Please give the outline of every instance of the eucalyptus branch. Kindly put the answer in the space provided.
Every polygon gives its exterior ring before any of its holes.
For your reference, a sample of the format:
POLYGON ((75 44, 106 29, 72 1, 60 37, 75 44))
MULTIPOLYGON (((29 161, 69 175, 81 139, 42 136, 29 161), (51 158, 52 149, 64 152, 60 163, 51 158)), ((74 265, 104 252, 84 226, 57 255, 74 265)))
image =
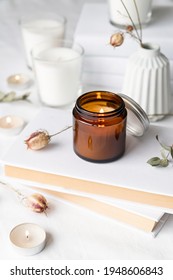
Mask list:
POLYGON ((173 145, 171 146, 169 146, 165 144, 160 141, 158 135, 156 135, 156 139, 159 143, 162 148, 161 154, 162 156, 162 158, 158 157, 153 157, 148 160, 147 163, 151 165, 152 166, 156 166, 167 167, 169 165, 170 161, 169 157, 171 157, 173 160, 173 145), (165 152, 167 152, 166 156, 165 153, 165 152))
POLYGON ((30 92, 25 93, 19 96, 15 93, 17 92, 12 91, 7 93, 0 91, 0 102, 11 102, 23 100, 29 101, 28 98, 30 94, 30 92))

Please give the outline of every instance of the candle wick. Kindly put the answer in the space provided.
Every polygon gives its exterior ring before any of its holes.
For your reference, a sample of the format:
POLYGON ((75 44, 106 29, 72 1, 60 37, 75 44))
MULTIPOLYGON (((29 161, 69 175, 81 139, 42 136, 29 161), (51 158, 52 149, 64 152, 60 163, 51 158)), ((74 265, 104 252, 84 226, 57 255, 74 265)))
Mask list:
POLYGON ((99 112, 100 113, 104 113, 104 109, 102 107, 99 112))
POLYGON ((10 124, 12 121, 11 117, 9 116, 7 116, 6 119, 7 124, 10 124))
POLYGON ((26 238, 28 241, 29 239, 29 232, 27 231, 25 232, 26 238))

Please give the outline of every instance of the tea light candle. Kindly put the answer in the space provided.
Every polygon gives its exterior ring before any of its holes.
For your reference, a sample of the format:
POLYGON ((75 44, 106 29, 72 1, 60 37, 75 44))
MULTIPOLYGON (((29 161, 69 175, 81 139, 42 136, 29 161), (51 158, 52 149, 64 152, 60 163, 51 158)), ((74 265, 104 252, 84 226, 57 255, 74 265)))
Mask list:
POLYGON ((17 252, 23 255, 29 256, 37 254, 43 250, 45 246, 46 242, 46 232, 41 227, 36 224, 30 223, 22 223, 24 224, 20 224, 13 228, 11 232, 10 233, 10 240, 13 246, 17 252))
POLYGON ((21 90, 22 90, 31 86, 32 82, 31 78, 27 75, 23 74, 14 74, 16 75, 12 75, 7 78, 7 83, 9 87, 14 89, 21 90))
POLYGON ((21 117, 13 115, 8 115, 6 116, 0 117, 0 133, 11 136, 13 135, 17 135, 22 129, 25 123, 23 119, 21 117))
POLYGON ((115 94, 109 92, 99 91, 95 91, 84 94, 77 99, 75 107, 73 110, 73 134, 74 132, 73 142, 74 150, 77 155, 86 160, 96 162, 106 162, 111 161, 117 159, 122 156, 125 150, 126 128, 126 121, 127 113, 123 99, 119 96, 115 94))

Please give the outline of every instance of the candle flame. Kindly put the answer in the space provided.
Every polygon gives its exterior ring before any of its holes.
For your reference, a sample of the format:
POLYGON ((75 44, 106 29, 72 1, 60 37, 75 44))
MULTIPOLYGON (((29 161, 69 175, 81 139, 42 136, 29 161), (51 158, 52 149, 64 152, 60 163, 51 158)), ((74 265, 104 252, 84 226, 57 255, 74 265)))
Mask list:
POLYGON ((6 119, 6 123, 9 124, 13 121, 12 120, 10 116, 7 116, 6 119))
POLYGON ((102 107, 99 112, 102 113, 104 113, 104 111, 102 107))
POLYGON ((20 80, 20 75, 15 75, 15 80, 18 81, 20 80))
POLYGON ((29 231, 27 230, 26 229, 25 234, 26 238, 29 239, 29 231))

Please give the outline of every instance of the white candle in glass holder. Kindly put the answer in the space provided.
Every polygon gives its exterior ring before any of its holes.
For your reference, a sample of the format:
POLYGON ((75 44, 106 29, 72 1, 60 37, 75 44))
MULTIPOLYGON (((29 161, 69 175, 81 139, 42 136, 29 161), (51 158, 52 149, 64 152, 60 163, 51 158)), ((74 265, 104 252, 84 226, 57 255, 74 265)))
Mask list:
POLYGON ((48 106, 54 107, 58 107, 68 105, 74 102, 78 95, 80 88, 81 83, 80 79, 81 77, 82 57, 83 51, 81 47, 79 52, 79 50, 68 47, 62 46, 64 47, 54 47, 43 50, 39 53, 33 59, 35 76, 39 94, 42 103, 48 106))
POLYGON ((111 23, 115 25, 122 26, 132 25, 132 23, 129 17, 129 13, 134 23, 138 28, 139 26, 139 22, 138 17, 135 6, 136 1, 136 5, 138 9, 141 24, 145 24, 149 22, 151 18, 152 10, 152 0, 134 0, 123 0, 123 2, 125 6, 124 7, 121 0, 108 0, 108 2, 110 18, 111 23), (125 8, 126 7, 128 11, 129 12, 128 13, 125 8))
POLYGON ((23 40, 26 54, 27 65, 31 68, 32 68, 32 64, 31 51, 34 45, 35 45, 48 39, 49 40, 53 40, 62 39, 64 38, 66 19, 63 17, 57 16, 57 19, 46 18, 46 17, 35 19, 28 19, 21 21, 21 27, 23 40))

